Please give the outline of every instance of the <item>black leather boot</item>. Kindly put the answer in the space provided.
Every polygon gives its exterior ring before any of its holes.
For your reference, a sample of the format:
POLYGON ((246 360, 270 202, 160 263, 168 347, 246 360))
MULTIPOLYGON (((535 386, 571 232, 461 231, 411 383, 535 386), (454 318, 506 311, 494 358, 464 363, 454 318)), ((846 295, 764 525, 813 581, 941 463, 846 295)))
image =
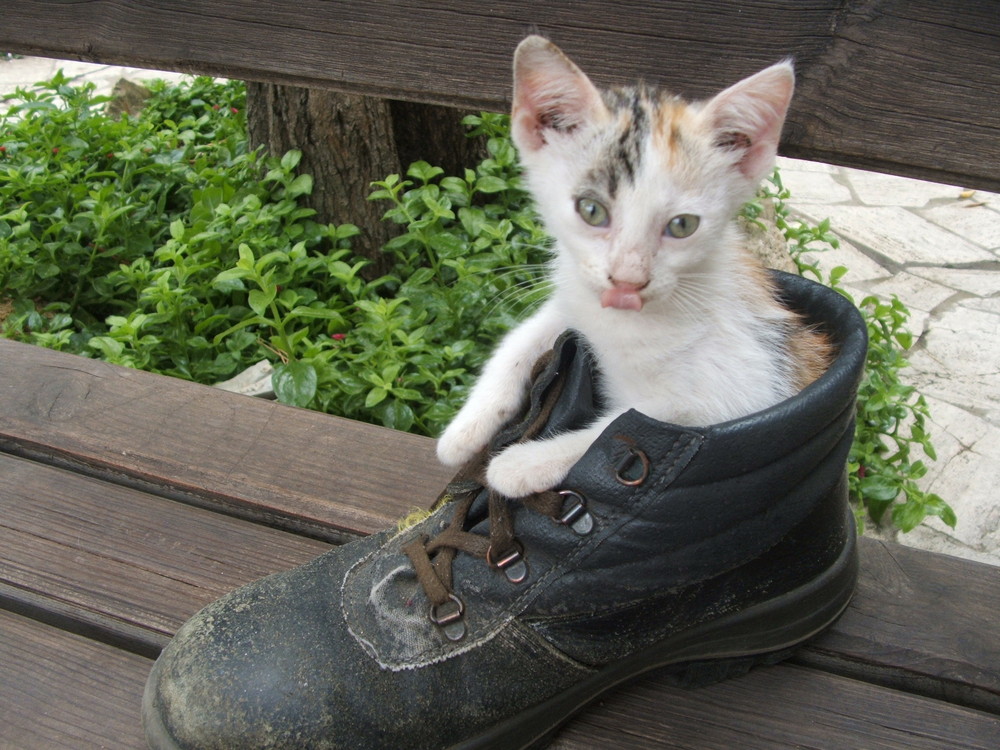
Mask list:
MULTIPOLYGON (((462 470, 431 517, 405 532, 388 531, 340 547, 302 567, 249 584, 207 607, 183 626, 160 657, 148 680, 143 709, 147 737, 152 748, 342 748, 436 750, 447 748, 522 748, 542 746, 563 721, 601 692, 652 667, 664 667, 688 685, 720 679, 755 662, 780 657, 833 622, 850 600, 856 577, 855 531, 846 493, 845 464, 854 429, 855 395, 865 360, 866 328, 856 309, 837 293, 796 276, 778 276, 786 302, 832 335, 840 350, 828 372, 799 395, 752 416, 704 428, 676 427, 631 411, 616 420, 571 471, 562 489, 512 503, 480 486, 481 465, 462 470)), ((493 446, 585 424, 596 408, 595 376, 584 341, 569 333, 562 337, 534 381, 529 409, 493 446)))

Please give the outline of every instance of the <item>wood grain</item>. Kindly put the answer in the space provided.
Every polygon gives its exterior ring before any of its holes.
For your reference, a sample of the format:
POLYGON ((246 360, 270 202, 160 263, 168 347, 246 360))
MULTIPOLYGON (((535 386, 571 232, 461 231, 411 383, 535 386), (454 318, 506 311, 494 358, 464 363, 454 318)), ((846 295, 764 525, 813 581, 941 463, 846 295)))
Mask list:
POLYGON ((41 750, 61 748, 105 748, 109 750, 142 750, 146 747, 139 719, 143 687, 151 665, 150 660, 0 610, 0 748, 7 750, 41 750))
POLYGON ((330 547, 322 542, 250 523, 69 472, 0 454, 0 582, 15 607, 34 614, 51 601, 62 627, 88 632, 146 653, 154 652, 197 609, 240 585, 277 571, 303 564, 330 547), (146 644, 144 648, 133 645, 138 639, 146 644))
POLYGON ((800 84, 783 141, 784 154, 994 190, 1000 189, 1000 65, 1000 6, 991 0, 942 3, 931 0, 756 0, 738 3, 710 0, 551 2, 516 0, 501 4, 403 0, 373 8, 370 3, 308 0, 296 4, 223 0, 164 3, 129 0, 0 0, 0 48, 10 51, 334 89, 389 98, 501 110, 508 105, 511 54, 518 40, 533 29, 548 34, 601 83, 620 83, 642 78, 690 96, 704 96, 789 54, 795 57, 800 84))
POLYGON ((0 339, 0 450, 68 467, 174 497, 336 541, 385 528, 414 507, 429 507, 452 475, 435 458, 432 440, 222 391, 216 389, 0 339))
MULTIPOLYGON (((0 456, 0 542, 10 587, 81 608, 80 620, 107 636, 153 649, 183 619, 207 601, 248 580, 303 562, 326 547, 320 543, 169 501, 197 494, 201 504, 243 517, 262 515, 269 524, 294 519, 293 527, 365 530, 358 518, 379 529, 405 513, 415 495, 435 496, 448 474, 433 460, 431 440, 229 394, 180 381, 0 340, 0 449, 53 465, 0 456), (274 435, 254 461, 247 460, 247 435, 274 435), (363 516, 351 499, 361 498, 379 511, 363 516), (101 481, 57 467, 84 467, 101 481), (153 488, 162 498, 140 491, 153 488)), ((853 604, 832 630, 798 655, 802 663, 1000 714, 1000 574, 991 567, 862 539, 862 575, 853 604)), ((45 606, 18 599, 25 612, 45 606)))
POLYGON ((549 750, 581 750, 586 747, 613 750, 770 750, 778 748, 805 748, 825 750, 906 748, 910 750, 995 749, 1000 732, 1000 717, 789 665, 755 669, 743 677, 690 691, 669 687, 656 672, 601 700, 566 727, 549 750))
MULTIPOLYGON (((833 750, 856 746, 872 750, 906 747, 910 750, 993 750, 1000 723, 997 717, 792 666, 758 669, 744 677, 690 692, 666 686, 656 673, 611 694, 570 722, 555 740, 551 750, 584 750, 598 747, 609 750, 675 749, 698 750, 779 750, 806 747, 833 750)), ((5 666, 0 685, 0 748, 98 747, 119 750, 144 749, 139 719, 140 696, 152 662, 147 659, 0 611, 0 662, 5 666)))
POLYGON ((865 539, 858 590, 850 606, 836 626, 799 654, 799 662, 952 702, 1000 714, 1000 571, 997 567, 865 539))

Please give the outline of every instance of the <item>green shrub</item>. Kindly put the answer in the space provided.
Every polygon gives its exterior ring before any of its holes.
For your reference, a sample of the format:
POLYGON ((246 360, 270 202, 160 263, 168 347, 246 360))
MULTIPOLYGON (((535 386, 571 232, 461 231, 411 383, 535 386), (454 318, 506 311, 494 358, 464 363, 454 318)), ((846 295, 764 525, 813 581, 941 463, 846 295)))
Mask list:
MULTIPOLYGON (((106 98, 94 96, 91 86, 71 87, 63 76, 4 98, 8 112, 0 116, 0 297, 12 310, 2 324, 4 336, 210 384, 229 377, 265 357, 275 362, 274 388, 280 401, 434 436, 450 420, 496 340, 544 295, 547 239, 522 188, 505 116, 485 114, 465 119, 473 134, 487 137, 489 157, 458 177, 421 161, 375 184, 371 198, 386 205, 386 217, 404 230, 383 249, 394 261, 387 276, 368 282, 359 273, 366 263, 348 247, 356 227, 318 223, 300 201, 312 188, 312 178, 297 173, 298 152, 270 159, 247 149, 242 85, 199 78, 179 86, 153 85, 153 95, 141 115, 115 120, 103 115, 106 98)), ((871 341, 866 376, 859 395, 858 432, 849 463, 851 490, 861 521, 865 510, 878 523, 888 511, 897 526, 907 531, 932 514, 954 525, 952 508, 915 484, 926 468, 909 454, 914 445, 935 456, 926 428, 927 403, 898 377, 912 338, 904 329, 909 313, 898 299, 886 302, 870 297, 861 302, 871 341)), ((837 244, 826 221, 815 227, 789 219, 787 196, 777 172, 764 196, 775 200, 778 221, 802 270, 837 288, 845 269, 837 268, 826 279, 802 254, 816 244, 837 244)), ((761 208, 754 202, 745 211, 753 219, 761 208)))

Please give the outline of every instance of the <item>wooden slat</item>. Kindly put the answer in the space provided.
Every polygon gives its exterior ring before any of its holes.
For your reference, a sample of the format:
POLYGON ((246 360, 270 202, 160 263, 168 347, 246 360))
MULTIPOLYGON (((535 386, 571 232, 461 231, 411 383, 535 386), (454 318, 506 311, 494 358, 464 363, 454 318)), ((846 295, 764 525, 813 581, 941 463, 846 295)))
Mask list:
POLYGON ((240 585, 273 572, 302 564, 329 548, 327 544, 50 467, 0 454, 0 587, 0 597, 7 607, 34 614, 47 610, 62 626, 84 632, 100 631, 100 637, 111 642, 124 642, 143 653, 155 652, 176 629, 199 608, 240 585))
POLYGON ((795 55, 800 82, 782 147, 786 154, 993 190, 1000 189, 1000 66, 1000 5, 990 0, 943 3, 930 0, 754 0, 737 3, 707 0, 555 2, 520 0, 497 4, 404 0, 375 6, 363 2, 198 0, 182 3, 101 0, 67 3, 56 0, 0 0, 0 50, 337 89, 385 97, 505 110, 510 90, 510 56, 518 40, 533 28, 550 35, 602 83, 622 83, 644 78, 690 96, 703 96, 787 55, 795 55))
POLYGON ((1000 569, 993 566, 864 539, 859 587, 850 607, 834 627, 800 654, 801 662, 1000 714, 1000 569))
MULTIPOLYGON (((382 510, 372 523, 383 527, 406 511, 411 496, 400 488, 433 496, 447 475, 433 460, 430 440, 223 393, 187 383, 0 340, 0 448, 18 447, 46 458, 71 455, 74 461, 104 468, 105 477, 133 484, 131 476, 154 477, 158 491, 170 497, 173 481, 195 493, 198 482, 225 499, 226 507, 266 503, 269 510, 317 527, 329 521, 343 526, 338 503, 361 497, 382 510), (270 424, 284 436, 242 471, 243 479, 234 486, 232 466, 246 451, 246 445, 226 446, 226 432, 232 424, 261 424, 260 410, 276 414, 270 424), (322 439, 340 446, 335 468, 326 469, 322 439), (366 466, 377 466, 363 472, 342 471, 344 466, 366 466), (330 484, 351 491, 324 496, 330 484), (213 444, 226 454, 222 460, 209 454, 213 444)), ((802 662, 1000 713, 1000 574, 991 567, 862 539, 862 579, 852 607, 832 631, 800 655, 802 662)), ((17 543, 5 557, 19 555, 25 575, 40 575, 32 566, 63 550, 63 562, 48 577, 9 583, 42 594, 54 587, 94 591, 92 580, 74 577, 76 549, 94 549, 94 564, 100 577, 102 550, 138 544, 148 535, 157 542, 142 549, 142 563, 132 572, 127 561, 116 575, 99 578, 125 581, 125 590, 96 592, 86 605, 103 616, 161 633, 170 631, 169 610, 181 618, 205 601, 249 578, 296 564, 285 557, 266 561, 252 571, 206 581, 220 566, 203 555, 227 546, 231 526, 185 506, 59 472, 53 475, 32 464, 9 459, 5 495, 17 499, 27 524, 44 498, 52 518, 67 518, 66 535, 73 534, 76 546, 64 548, 64 537, 50 538, 44 523, 13 528, 17 543), (120 612, 120 601, 130 602, 132 579, 155 590, 159 580, 181 589, 165 609, 144 611, 148 621, 120 612), (115 525, 114 516, 90 524, 81 497, 106 503, 106 496, 116 496, 124 522, 115 525), (191 599, 181 596, 188 585, 196 593, 191 599)), ((313 548, 304 548, 297 560, 307 559, 313 548)), ((245 544, 257 544, 248 530, 245 544)))
POLYGON ((150 660, 0 610, 0 748, 7 750, 44 750, 60 748, 104 748, 108 750, 143 750, 145 746, 139 717, 143 687, 151 665, 150 660))
POLYGON ((432 440, 226 392, 216 389, 0 339, 0 450, 66 466, 233 512, 334 540, 382 529, 416 506, 428 507, 453 474, 437 463, 432 440))
POLYGON ((787 664, 756 669, 745 676, 688 692, 666 686, 656 672, 603 699, 569 724, 553 744, 550 750, 579 750, 594 748, 622 750, 774 750, 788 748, 819 750, 882 750, 906 748, 910 750, 995 750, 1000 732, 1000 717, 787 664))
MULTIPOLYGON (((666 686, 655 673, 606 697, 570 722, 553 743, 552 750, 587 750, 598 747, 610 750, 674 749, 707 750, 779 750, 804 747, 839 750, 845 747, 884 748, 906 747, 910 750, 993 750, 1000 725, 997 717, 789 665, 757 670, 744 677, 690 692, 666 686)), ((0 610, 0 661, 4 666, 0 689, 0 748, 98 747, 119 750, 144 749, 138 713, 142 691, 151 661, 0 610)))

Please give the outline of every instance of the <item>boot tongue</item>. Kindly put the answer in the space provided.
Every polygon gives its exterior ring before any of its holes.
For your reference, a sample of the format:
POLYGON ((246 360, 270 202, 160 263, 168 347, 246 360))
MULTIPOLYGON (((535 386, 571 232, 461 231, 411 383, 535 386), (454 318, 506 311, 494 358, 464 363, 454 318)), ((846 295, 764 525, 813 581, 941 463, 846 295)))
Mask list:
MULTIPOLYGON (((519 441, 546 437, 557 433, 581 429, 591 424, 602 411, 602 404, 598 385, 599 375, 593 356, 585 339, 577 331, 567 330, 556 341, 552 349, 540 358, 530 385, 528 403, 522 414, 503 427, 490 444, 490 454, 495 455, 504 448, 519 441)), ((481 533, 488 533, 488 490, 482 489, 467 516, 467 527, 481 533)))
POLYGON ((599 374, 591 352, 584 338, 577 331, 568 330, 557 339, 551 351, 540 360, 541 369, 533 378, 530 388, 528 406, 524 412, 500 431, 490 445, 492 454, 517 441, 549 436, 553 434, 581 429, 592 423, 603 410, 597 381, 599 374))

